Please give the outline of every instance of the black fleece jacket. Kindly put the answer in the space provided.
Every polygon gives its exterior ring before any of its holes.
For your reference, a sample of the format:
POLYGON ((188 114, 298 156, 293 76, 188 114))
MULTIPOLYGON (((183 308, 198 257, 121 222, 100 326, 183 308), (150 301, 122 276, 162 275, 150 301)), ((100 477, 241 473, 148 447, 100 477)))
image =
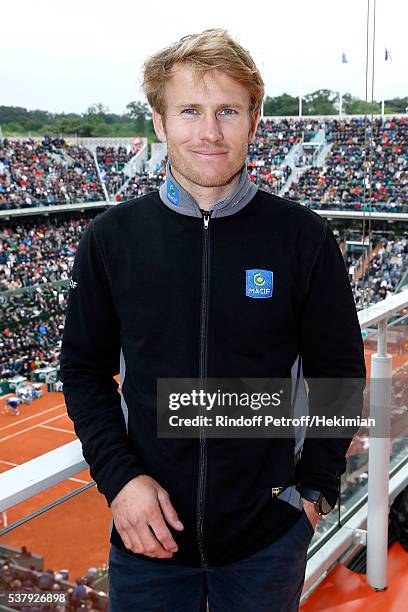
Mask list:
MULTIPOLYGON (((299 509, 271 494, 271 487, 286 487, 299 483, 323 492, 333 505, 338 497, 338 477, 346 468, 345 454, 352 439, 305 439, 300 460, 294 464, 294 439, 167 439, 156 436, 156 382, 158 377, 277 378, 289 377, 294 360, 301 354, 305 378, 366 378, 363 343, 346 268, 335 237, 324 218, 299 204, 258 190, 251 201, 235 213, 208 220, 173 211, 156 192, 119 204, 95 216, 80 239, 73 267, 63 339, 60 370, 67 410, 99 491, 106 496, 108 506, 126 483, 140 474, 150 474, 167 490, 185 528, 181 533, 170 528, 180 548, 171 559, 152 559, 158 563, 180 563, 188 565, 219 565, 243 558, 283 535, 299 517, 299 509), (246 294, 246 271, 256 269, 273 271, 273 293, 267 299, 253 299, 246 294), (122 374, 120 395, 113 375, 122 374)), ((127 551, 113 523, 110 541, 127 551)), ((363 385, 357 399, 362 402, 363 385)))

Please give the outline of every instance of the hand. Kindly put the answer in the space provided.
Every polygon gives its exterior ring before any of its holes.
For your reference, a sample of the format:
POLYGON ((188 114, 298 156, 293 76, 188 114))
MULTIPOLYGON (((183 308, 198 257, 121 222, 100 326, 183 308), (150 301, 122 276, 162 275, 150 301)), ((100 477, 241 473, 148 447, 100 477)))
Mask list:
POLYGON ((309 520, 312 525, 313 529, 315 529, 318 521, 320 517, 316 511, 314 504, 310 501, 303 498, 301 498, 303 502, 303 506, 309 520))
POLYGON ((123 542, 128 549, 134 552, 141 553, 149 557, 171 558, 178 547, 170 532, 164 519, 174 528, 180 531, 184 529, 170 500, 168 492, 154 479, 148 475, 142 474, 129 481, 115 497, 110 506, 116 528, 121 537, 123 542))

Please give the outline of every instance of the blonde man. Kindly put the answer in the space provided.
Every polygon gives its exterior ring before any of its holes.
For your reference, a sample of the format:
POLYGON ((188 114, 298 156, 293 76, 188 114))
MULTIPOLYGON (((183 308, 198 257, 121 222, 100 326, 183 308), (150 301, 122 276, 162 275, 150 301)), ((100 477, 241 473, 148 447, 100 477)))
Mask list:
POLYGON ((66 405, 99 491, 105 495, 113 516, 109 569, 110 611, 149 610, 197 612, 206 609, 207 599, 210 611, 297 611, 304 580, 307 550, 318 518, 334 506, 338 497, 338 476, 345 470, 345 454, 351 439, 306 439, 299 461, 295 461, 295 438, 209 437, 200 426, 199 436, 157 436, 157 383, 159 379, 288 379, 299 354, 306 377, 344 376, 365 378, 362 340, 346 269, 334 236, 324 219, 302 206, 262 191, 247 177, 246 156, 257 127, 264 91, 263 80, 249 53, 223 30, 215 29, 185 37, 154 55, 145 62, 143 83, 158 138, 168 144, 166 183, 156 192, 120 204, 96 216, 81 238, 74 264, 62 348, 61 369, 66 405), (113 377, 121 369, 121 398, 113 377))

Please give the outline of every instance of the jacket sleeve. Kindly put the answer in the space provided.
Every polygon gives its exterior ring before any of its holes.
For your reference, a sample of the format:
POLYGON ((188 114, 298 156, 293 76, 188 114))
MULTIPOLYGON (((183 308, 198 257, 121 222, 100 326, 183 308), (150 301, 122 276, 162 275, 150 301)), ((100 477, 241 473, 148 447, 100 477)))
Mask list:
MULTIPOLYGON (((343 257, 334 234, 325 221, 323 240, 310 271, 303 301, 300 323, 300 352, 303 364, 303 373, 309 388, 309 414, 333 416, 333 405, 344 409, 348 417, 359 417, 363 411, 363 395, 366 377, 363 342, 352 291, 343 257)), ((296 466, 297 481, 307 487, 321 491, 333 507, 338 499, 339 476, 346 470, 346 454, 354 434, 359 428, 355 427, 349 434, 344 432, 337 437, 325 437, 320 433, 313 438, 307 432, 300 458, 296 466)))
POLYGON ((95 218, 85 230, 79 242, 72 270, 61 350, 60 373, 68 415, 74 423, 74 430, 82 444, 83 455, 90 467, 90 473, 101 493, 105 495, 109 506, 118 492, 133 478, 145 472, 140 459, 135 453, 128 437, 117 383, 113 377, 119 372, 120 356, 120 324, 114 305, 103 255, 95 231, 95 218))

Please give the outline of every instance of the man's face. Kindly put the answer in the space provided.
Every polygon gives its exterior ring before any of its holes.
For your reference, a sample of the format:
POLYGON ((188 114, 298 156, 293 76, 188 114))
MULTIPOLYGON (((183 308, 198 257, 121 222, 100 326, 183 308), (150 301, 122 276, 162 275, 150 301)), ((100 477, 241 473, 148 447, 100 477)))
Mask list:
POLYGON ((166 84, 165 92, 166 114, 164 127, 161 115, 153 109, 153 120, 156 133, 160 140, 167 143, 169 160, 172 167, 190 182, 203 187, 215 187, 227 185, 241 169, 246 159, 248 145, 252 140, 259 117, 258 112, 252 119, 249 114, 250 95, 245 87, 224 73, 217 70, 204 74, 202 79, 196 77, 192 68, 186 64, 180 64, 175 66, 173 75, 166 84))

